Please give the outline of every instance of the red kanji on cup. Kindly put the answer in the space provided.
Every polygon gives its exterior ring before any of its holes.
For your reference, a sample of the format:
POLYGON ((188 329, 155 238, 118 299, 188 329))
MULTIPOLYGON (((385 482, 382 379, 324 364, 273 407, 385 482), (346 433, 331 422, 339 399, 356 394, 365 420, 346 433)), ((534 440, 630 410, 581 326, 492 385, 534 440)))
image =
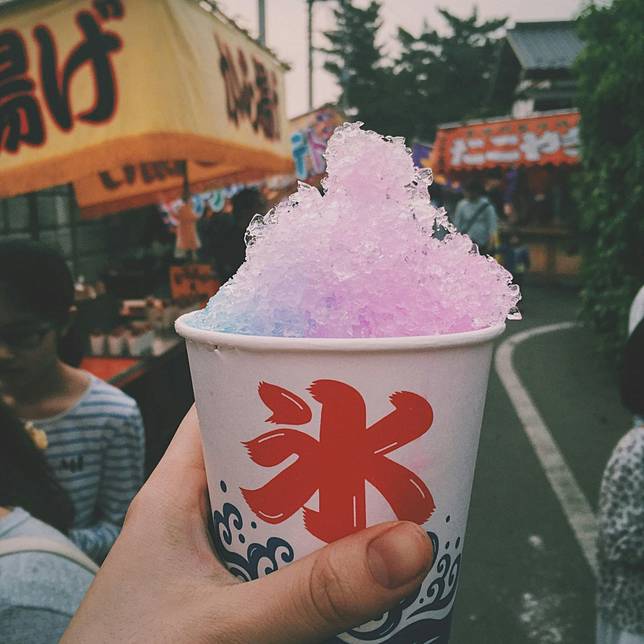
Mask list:
MULTIPOLYGON (((428 401, 419 395, 408 391, 394 392, 389 398, 395 410, 367 427, 365 402, 362 396, 354 387, 336 380, 316 380, 307 389, 321 406, 319 440, 299 430, 284 428, 275 429, 245 443, 252 461, 263 467, 274 467, 295 454, 298 458, 261 488, 255 490, 241 489, 242 494, 253 512, 261 519, 272 524, 283 522, 300 509, 304 508, 304 523, 307 530, 321 540, 328 543, 366 527, 365 483, 369 482, 387 501, 398 518, 423 524, 435 510, 435 503, 427 486, 414 472, 390 459, 386 455, 427 433, 433 421, 433 410, 428 401), (319 490, 319 512, 303 506, 319 490)), ((261 400, 273 412, 266 422, 300 426, 311 422, 312 413, 307 403, 293 392, 273 384, 261 382, 258 389, 261 400)))

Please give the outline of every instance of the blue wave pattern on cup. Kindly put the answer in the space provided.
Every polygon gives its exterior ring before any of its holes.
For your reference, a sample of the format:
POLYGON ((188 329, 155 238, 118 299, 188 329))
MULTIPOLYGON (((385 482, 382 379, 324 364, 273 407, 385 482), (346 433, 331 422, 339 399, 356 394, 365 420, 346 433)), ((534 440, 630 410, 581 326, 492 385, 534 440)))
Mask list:
MULTIPOLYGON (((326 644, 345 644, 349 642, 387 642, 391 644, 447 644, 451 625, 453 603, 457 588, 460 569, 462 540, 459 536, 453 545, 449 541, 442 545, 436 532, 427 531, 433 545, 434 559, 428 578, 429 584, 424 583, 415 594, 406 598, 396 607, 368 623, 329 640, 326 644)), ((248 529, 253 530, 257 528, 255 520, 245 524, 242 514, 234 504, 226 502, 221 509, 213 512, 213 539, 216 552, 232 574, 244 581, 249 581, 274 572, 295 559, 294 549, 287 541, 279 537, 270 537, 265 544, 253 542, 246 545, 248 529), (245 549, 245 555, 235 551, 245 549)), ((220 487, 223 494, 227 492, 226 482, 220 481, 220 487)), ((444 521, 449 524, 449 514, 444 521)))

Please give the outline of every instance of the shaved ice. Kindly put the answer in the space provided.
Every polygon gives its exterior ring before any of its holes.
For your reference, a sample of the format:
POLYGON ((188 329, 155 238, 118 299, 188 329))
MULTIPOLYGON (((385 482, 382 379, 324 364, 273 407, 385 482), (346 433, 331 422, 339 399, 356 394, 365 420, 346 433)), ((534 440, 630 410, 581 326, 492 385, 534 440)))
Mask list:
POLYGON ((449 222, 445 211, 430 205, 431 170, 414 168, 410 151, 401 137, 383 137, 354 123, 339 126, 327 144, 327 176, 322 182, 324 194, 302 182, 295 193, 264 215, 256 215, 246 232, 246 261, 232 278, 212 297, 206 308, 192 316, 189 323, 196 328, 247 335, 326 338, 348 338, 422 336, 470 331, 498 325, 515 315, 520 293, 510 274, 492 258, 480 255, 468 236, 458 233, 449 222))

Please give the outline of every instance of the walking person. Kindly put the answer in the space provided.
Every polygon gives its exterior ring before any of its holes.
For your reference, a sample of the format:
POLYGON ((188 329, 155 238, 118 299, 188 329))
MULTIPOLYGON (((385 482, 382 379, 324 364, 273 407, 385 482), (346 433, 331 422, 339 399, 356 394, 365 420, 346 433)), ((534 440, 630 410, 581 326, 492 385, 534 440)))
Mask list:
POLYGON ((460 233, 468 235, 479 248, 482 254, 494 254, 494 239, 497 231, 498 217, 493 205, 485 195, 483 185, 478 181, 474 179, 467 182, 464 186, 464 198, 457 204, 454 219, 454 225, 460 233))
POLYGON ((53 250, 35 242, 8 239, 0 242, 0 382, 15 401, 15 409, 20 418, 46 433, 48 444, 45 455, 54 474, 73 502, 75 517, 68 537, 95 561, 101 562, 117 537, 129 503, 143 482, 144 452, 144 432, 140 413, 135 402, 119 390, 88 373, 64 363, 59 354, 60 343, 70 325, 74 312, 74 290, 72 277, 63 258, 53 250))

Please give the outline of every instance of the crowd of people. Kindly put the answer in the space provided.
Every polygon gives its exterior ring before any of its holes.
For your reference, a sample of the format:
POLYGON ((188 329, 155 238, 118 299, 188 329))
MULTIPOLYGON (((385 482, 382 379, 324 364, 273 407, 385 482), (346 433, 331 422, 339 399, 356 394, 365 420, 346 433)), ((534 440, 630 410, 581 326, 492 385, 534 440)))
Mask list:
MULTIPOLYGON (((423 530, 411 523, 399 522, 379 525, 337 542, 259 581, 238 585, 213 554, 208 535, 206 484, 196 414, 191 410, 159 465, 144 485, 144 429, 137 403, 119 390, 61 359, 61 345, 75 315, 72 274, 61 256, 44 245, 31 241, 0 240, 0 632, 2 643, 198 641, 316 642, 385 611, 416 588, 432 564, 432 547, 423 530)), ((633 304, 628 341, 624 354, 621 391, 625 406, 635 415, 634 423, 613 452, 603 477, 599 507, 599 578, 597 642, 601 644, 642 644, 644 638, 644 289, 633 304)), ((496 230, 496 213, 478 185, 469 185, 456 213, 456 225, 486 250, 496 230)), ((508 238, 517 277, 530 259, 521 255, 519 240, 508 238)))

